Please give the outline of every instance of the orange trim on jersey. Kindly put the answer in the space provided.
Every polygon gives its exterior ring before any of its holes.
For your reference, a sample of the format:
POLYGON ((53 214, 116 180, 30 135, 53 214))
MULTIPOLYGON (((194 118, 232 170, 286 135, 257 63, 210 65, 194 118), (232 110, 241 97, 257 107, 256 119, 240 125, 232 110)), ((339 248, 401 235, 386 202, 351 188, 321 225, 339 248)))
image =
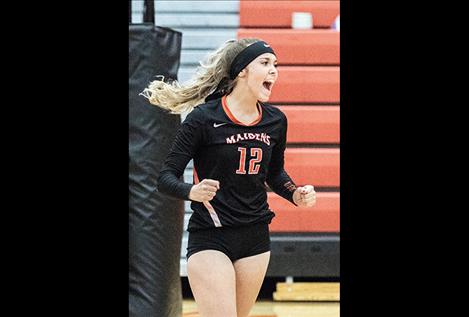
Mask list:
POLYGON ((195 167, 193 168, 194 184, 198 184, 199 182, 198 174, 197 173, 195 167))
MULTIPOLYGON (((219 219, 218 215, 211 204, 209 204, 211 203, 207 201, 202 203, 205 206, 208 211, 211 218, 214 223, 215 227, 222 227, 221 223, 219 219)), ((195 167, 193 168, 194 184, 198 184, 199 182, 199 178, 197 173, 195 167)))
POLYGON ((231 112, 227 105, 226 99, 226 95, 221 98, 223 108, 230 120, 239 125, 248 126, 252 126, 260 122, 262 118, 262 108, 258 102, 257 104, 258 112, 259 114, 255 121, 249 124, 245 124, 236 119, 235 117, 231 112))
POLYGON ((217 214, 213 207, 210 203, 211 202, 205 201, 207 202, 203 202, 204 205, 207 209, 208 210, 211 217, 214 223, 215 227, 222 227, 221 223, 217 214))

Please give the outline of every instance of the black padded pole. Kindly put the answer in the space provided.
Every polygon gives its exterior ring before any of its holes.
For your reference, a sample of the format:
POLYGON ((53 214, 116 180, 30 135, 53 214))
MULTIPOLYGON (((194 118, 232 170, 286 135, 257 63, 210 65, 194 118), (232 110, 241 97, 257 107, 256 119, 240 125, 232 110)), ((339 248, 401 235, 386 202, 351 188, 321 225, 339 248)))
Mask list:
POLYGON ((167 28, 157 27, 149 23, 129 25, 129 317, 180 317, 182 313, 182 299, 180 279, 180 260, 184 213, 183 201, 173 199, 158 192, 157 187, 157 176, 177 131, 180 126, 180 116, 172 115, 149 103, 147 99, 139 95, 147 85, 159 75, 163 75, 169 79, 176 79, 179 66, 182 34, 167 28))

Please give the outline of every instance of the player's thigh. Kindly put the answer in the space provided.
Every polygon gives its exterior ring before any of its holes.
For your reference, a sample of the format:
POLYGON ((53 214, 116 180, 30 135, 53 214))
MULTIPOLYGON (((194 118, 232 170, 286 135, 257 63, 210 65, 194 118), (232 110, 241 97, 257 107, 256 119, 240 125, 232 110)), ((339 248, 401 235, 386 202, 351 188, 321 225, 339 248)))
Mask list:
POLYGON ((198 307, 201 317, 218 317, 222 316, 231 317, 236 317, 236 290, 235 273, 233 265, 230 259, 224 253, 214 250, 204 250, 193 254, 188 258, 187 269, 190 286, 198 307))
POLYGON ((266 273, 270 258, 270 251, 240 259, 234 262, 234 266, 236 279, 236 300, 238 317, 247 317, 256 300, 266 273))

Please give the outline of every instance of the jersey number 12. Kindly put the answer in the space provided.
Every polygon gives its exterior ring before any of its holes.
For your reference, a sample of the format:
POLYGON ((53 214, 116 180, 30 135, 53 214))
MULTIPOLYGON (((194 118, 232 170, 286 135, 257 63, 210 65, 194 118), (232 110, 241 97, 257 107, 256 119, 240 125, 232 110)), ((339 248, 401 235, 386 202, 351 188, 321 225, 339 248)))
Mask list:
MULTIPOLYGON (((262 160, 262 149, 260 148, 251 148, 250 150, 250 154, 252 158, 249 161, 248 174, 258 174, 260 168, 260 164, 259 164, 262 160)), ((238 151, 240 152, 240 156, 239 167, 237 171, 236 169, 236 174, 246 174, 246 155, 247 149, 243 147, 238 147, 238 151)))

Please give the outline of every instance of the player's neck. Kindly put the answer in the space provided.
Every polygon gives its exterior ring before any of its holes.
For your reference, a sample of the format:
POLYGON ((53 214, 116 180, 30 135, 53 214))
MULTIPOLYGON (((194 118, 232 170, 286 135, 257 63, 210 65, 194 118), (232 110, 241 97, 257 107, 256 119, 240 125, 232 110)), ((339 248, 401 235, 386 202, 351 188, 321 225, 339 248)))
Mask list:
POLYGON ((258 113, 257 106, 257 98, 248 92, 244 92, 239 89, 234 88, 232 92, 228 95, 226 99, 228 108, 229 107, 230 111, 245 115, 252 115, 258 113))

